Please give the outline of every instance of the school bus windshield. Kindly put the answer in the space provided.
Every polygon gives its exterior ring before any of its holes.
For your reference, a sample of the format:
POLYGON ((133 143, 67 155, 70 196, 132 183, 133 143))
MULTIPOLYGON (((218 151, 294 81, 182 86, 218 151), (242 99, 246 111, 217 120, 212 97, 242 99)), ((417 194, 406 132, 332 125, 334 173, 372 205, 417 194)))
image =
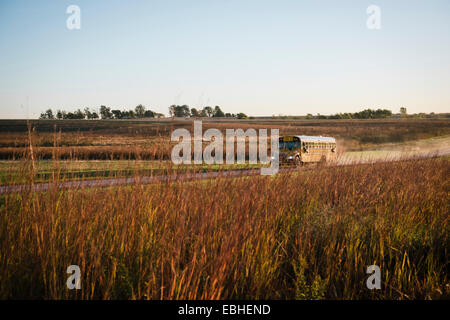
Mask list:
POLYGON ((281 137, 279 140, 279 149, 283 149, 292 150, 298 148, 300 148, 300 141, 297 137, 287 136, 285 137, 281 137))

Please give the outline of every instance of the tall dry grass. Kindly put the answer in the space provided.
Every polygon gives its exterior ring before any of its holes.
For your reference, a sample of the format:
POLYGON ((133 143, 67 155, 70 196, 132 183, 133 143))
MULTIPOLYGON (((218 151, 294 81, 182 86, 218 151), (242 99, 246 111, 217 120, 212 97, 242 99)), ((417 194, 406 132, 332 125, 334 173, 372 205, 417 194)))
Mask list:
POLYGON ((77 190, 57 190, 58 174, 54 179, 53 188, 45 193, 27 192, 2 196, 0 200, 0 298, 83 299, 324 299, 428 299, 449 298, 449 180, 449 158, 338 167, 320 167, 314 170, 268 177, 222 178, 211 180, 77 190), (366 267, 373 264, 379 265, 382 273, 382 289, 371 291, 366 288, 366 267), (71 264, 80 265, 82 290, 68 290, 66 268, 71 264))

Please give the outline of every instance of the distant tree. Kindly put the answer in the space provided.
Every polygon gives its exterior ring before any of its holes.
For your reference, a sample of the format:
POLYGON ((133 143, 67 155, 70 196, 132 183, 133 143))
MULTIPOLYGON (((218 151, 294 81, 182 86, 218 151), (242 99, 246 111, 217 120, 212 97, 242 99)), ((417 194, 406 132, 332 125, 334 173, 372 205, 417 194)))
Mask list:
POLYGON ((214 110, 209 106, 205 106, 207 107, 203 107, 205 108, 203 109, 208 117, 212 117, 214 113, 214 110))
POLYGON ((215 106, 213 113, 213 117, 224 117, 225 115, 224 113, 219 106, 215 106))
POLYGON ((392 111, 385 109, 377 109, 374 113, 373 117, 376 118, 387 118, 392 116, 392 111))
POLYGON ((77 109, 74 114, 75 115, 75 119, 85 119, 86 117, 85 113, 79 109, 77 109))
POLYGON ((122 111, 118 109, 115 109, 110 112, 113 114, 114 119, 132 119, 137 118, 137 116, 134 110, 124 110, 122 111))
POLYGON ((343 119, 352 119, 352 114, 350 113, 343 113, 342 116, 343 119))
POLYGON ((133 118, 134 114, 134 110, 132 114, 130 110, 126 111, 128 110, 125 110, 121 112, 122 119, 129 119, 133 118))
POLYGON ((127 111, 129 112, 125 112, 126 116, 125 118, 131 119, 136 118, 136 113, 132 110, 127 111))
POLYGON ((63 112, 65 111, 57 110, 57 113, 56 118, 61 120, 62 118, 63 120, 63 112))
POLYGON ((143 118, 145 115, 145 110, 146 112, 145 107, 141 104, 139 104, 139 105, 135 107, 135 113, 138 118, 143 118))
POLYGON ((232 117, 231 113, 225 113, 225 117, 230 118, 232 117))
POLYGON ((190 114, 190 109, 188 105, 183 105, 181 106, 177 105, 173 105, 169 107, 169 112, 170 116, 175 117, 189 117, 191 113, 190 114))
POLYGON ((200 117, 200 112, 195 108, 191 108, 190 113, 191 111, 191 116, 194 117, 200 117))
POLYGON ((68 112, 64 114, 64 119, 75 119, 75 117, 74 113, 70 112, 68 112))
POLYGON ((60 117, 61 115, 62 119, 85 119, 86 116, 84 112, 79 109, 78 109, 74 112, 69 112, 61 111, 60 117))
POLYGON ((51 109, 48 109, 46 112, 48 120, 49 119, 55 119, 53 112, 51 109))
POLYGON ((87 119, 94 119, 98 118, 98 115, 97 113, 93 112, 88 108, 86 107, 84 110, 85 115, 87 119), (97 117, 95 117, 96 115, 97 117))
POLYGON ((84 113, 87 119, 90 119, 91 115, 91 113, 88 107, 84 108, 84 113))
POLYGON ((122 111, 117 109, 113 110, 111 112, 115 120, 116 119, 122 119, 123 117, 122 111))
POLYGON ((306 116, 306 119, 312 119, 315 117, 311 114, 309 112, 306 116))
POLYGON ((144 113, 144 117, 147 118, 153 118, 155 117, 155 113, 154 112, 150 110, 146 110, 144 113))
POLYGON ((354 113, 350 116, 353 118, 360 119, 369 119, 384 118, 391 117, 392 115, 392 111, 385 109, 381 109, 373 110, 369 108, 359 112, 354 113))
POLYGON ((244 113, 238 113, 237 116, 238 119, 246 119, 249 117, 244 113))
POLYGON ((178 116, 181 117, 189 117, 190 115, 190 109, 188 105, 183 105, 177 109, 178 116))
POLYGON ((100 115, 102 119, 110 119, 114 116, 113 115, 110 108, 103 105, 100 108, 100 115))
POLYGON ((47 109, 45 112, 41 113, 40 118, 41 119, 55 119, 54 114, 53 116, 53 111, 51 109, 47 109))
POLYGON ((331 115, 326 118, 330 119, 341 119, 341 115, 340 113, 338 114, 331 115))

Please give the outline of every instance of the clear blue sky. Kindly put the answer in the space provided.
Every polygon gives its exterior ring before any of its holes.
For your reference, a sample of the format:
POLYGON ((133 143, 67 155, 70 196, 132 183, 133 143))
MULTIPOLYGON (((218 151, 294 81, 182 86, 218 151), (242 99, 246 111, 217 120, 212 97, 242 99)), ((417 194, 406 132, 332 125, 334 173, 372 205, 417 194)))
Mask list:
POLYGON ((132 108, 141 103, 147 107, 166 114, 170 104, 187 104, 192 107, 220 105, 225 112, 242 112, 255 115, 355 112, 367 107, 389 108, 395 112, 403 105, 411 112, 450 112, 450 0, 370 0, 252 1, 219 0, 148 1, 122 0, 47 0, 0 0, 0 118, 26 118, 29 109, 29 117, 36 117, 47 108, 72 110, 87 107, 98 107, 103 104, 115 108, 132 108), (370 30, 366 27, 367 7, 373 3, 381 8, 381 30, 370 30), (81 10, 81 30, 68 30, 66 7, 77 4, 81 10))

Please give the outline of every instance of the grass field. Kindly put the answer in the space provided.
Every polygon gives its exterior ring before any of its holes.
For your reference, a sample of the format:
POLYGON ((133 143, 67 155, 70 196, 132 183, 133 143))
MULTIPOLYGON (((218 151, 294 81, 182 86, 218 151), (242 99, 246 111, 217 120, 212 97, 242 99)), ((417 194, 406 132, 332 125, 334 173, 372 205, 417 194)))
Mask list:
MULTIPOLYGON (((220 164, 208 165, 204 164, 200 165, 181 165, 175 166, 169 161, 141 160, 63 160, 59 161, 45 160, 40 160, 35 162, 35 169, 33 173, 33 182, 47 182, 51 181, 57 177, 61 181, 67 181, 106 178, 107 179, 112 178, 142 176, 164 175, 171 174, 193 172, 207 172, 225 170, 237 170, 257 168, 262 166, 259 164, 220 164)), ((17 184, 24 184, 30 181, 30 175, 25 173, 30 171, 30 163, 25 161, 11 161, 0 161, 0 184, 6 185, 17 184)))
MULTIPOLYGON (((32 121, 34 152, 38 158, 45 159, 90 160, 169 160, 172 147, 170 140, 170 135, 173 130, 179 128, 185 128, 193 132, 193 120, 166 120, 133 121, 129 120, 96 121, 82 120, 50 120, 32 121)), ((281 134, 295 134, 331 136, 336 137, 342 151, 361 151, 375 148, 381 144, 399 143, 450 135, 450 120, 445 119, 429 120, 402 119, 392 120, 250 120, 221 121, 209 119, 203 119, 203 129, 216 128, 224 132, 226 128, 235 129, 240 128, 244 129, 278 128, 281 134)), ((0 160, 22 159, 28 150, 29 141, 26 121, 20 120, 0 120, 0 160)))
POLYGON ((28 135, 22 122, 3 123, 0 135, 1 150, 8 160, 0 163, 2 183, 50 181, 54 187, 46 192, 25 192, 0 196, 0 298, 93 299, 450 299, 449 262, 449 224, 450 157, 383 162, 388 152, 434 149, 449 146, 450 122, 442 120, 325 121, 266 122, 210 122, 203 126, 223 128, 279 126, 282 133, 335 135, 345 154, 354 160, 361 157, 360 152, 378 153, 377 162, 336 167, 320 166, 311 170, 287 174, 168 183, 73 190, 57 190, 58 182, 79 171, 79 178, 89 178, 86 172, 96 172, 99 176, 122 175, 167 169, 170 164, 141 156, 136 160, 102 160, 88 161, 76 152, 62 162, 57 158, 70 143, 84 143, 93 150, 106 142, 105 148, 122 147, 129 152, 138 145, 153 144, 155 154, 167 152, 158 148, 158 142, 170 151, 168 139, 171 128, 191 125, 190 121, 148 123, 144 121, 99 122, 95 127, 92 121, 60 121, 61 133, 53 133, 55 121, 38 123, 32 138, 36 158, 33 167, 27 144, 28 135), (368 290, 366 268, 373 263, 381 267, 382 290, 368 290), (73 263, 81 267, 81 290, 68 290, 66 268, 73 263), (38 152, 39 144, 50 144, 48 152, 58 160, 50 161, 38 152), (23 157, 13 155, 21 152, 6 153, 7 148, 24 149, 23 157))

